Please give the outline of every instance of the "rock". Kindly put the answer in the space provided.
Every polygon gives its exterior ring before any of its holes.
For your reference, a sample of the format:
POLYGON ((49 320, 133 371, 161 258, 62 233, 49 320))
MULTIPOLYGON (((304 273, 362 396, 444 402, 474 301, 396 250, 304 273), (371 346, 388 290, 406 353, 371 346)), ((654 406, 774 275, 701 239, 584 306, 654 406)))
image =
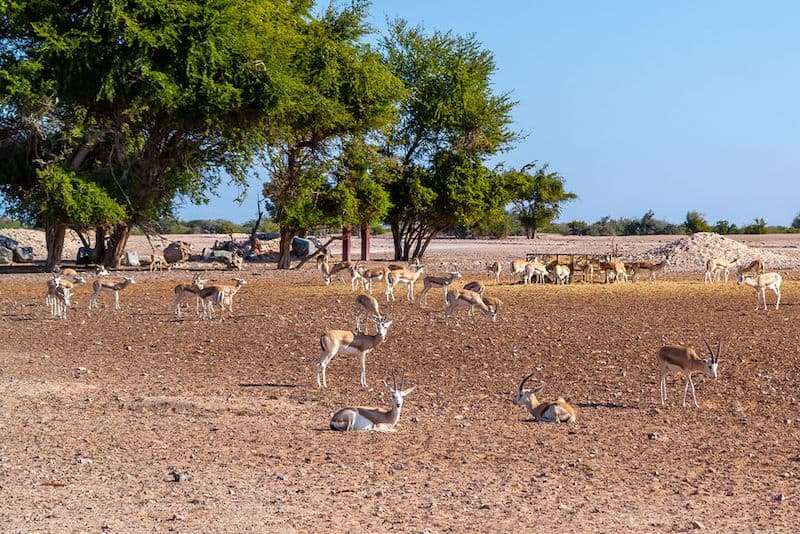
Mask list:
POLYGON ((298 237, 294 237, 292 243, 292 254, 300 258, 304 258, 309 255, 312 250, 317 248, 314 245, 310 240, 298 237))
POLYGON ((187 261, 191 254, 192 246, 190 243, 183 241, 176 241, 169 244, 163 251, 163 255, 166 261, 171 264, 187 261))
POLYGON ((4 247, 12 251, 16 249, 18 245, 17 241, 9 237, 0 234, 0 246, 4 247))
POLYGON ((9 249, 4 246, 0 246, 0 264, 9 264, 13 262, 14 255, 13 250, 9 249))
POLYGON ((691 525, 693 530, 694 529, 697 530, 701 530, 705 529, 705 528, 704 524, 696 520, 694 520, 691 525))
POLYGON ((141 264, 139 260, 138 254, 134 251, 125 251, 121 258, 121 264, 128 266, 140 266, 141 264))
POLYGON ((18 247, 13 250, 13 261, 19 263, 31 263, 34 259, 33 248, 28 246, 22 247, 18 247))

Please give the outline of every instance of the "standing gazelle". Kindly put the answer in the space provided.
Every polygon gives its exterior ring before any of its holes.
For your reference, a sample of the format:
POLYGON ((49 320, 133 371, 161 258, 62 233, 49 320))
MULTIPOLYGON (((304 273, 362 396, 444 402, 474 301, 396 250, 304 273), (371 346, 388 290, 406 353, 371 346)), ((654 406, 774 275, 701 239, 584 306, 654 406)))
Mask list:
POLYGON ((401 378, 400 386, 398 386, 394 370, 392 374, 393 385, 391 387, 384 379, 384 384, 392 398, 392 408, 384 409, 368 407, 350 407, 339 410, 332 417, 330 423, 330 429, 340 431, 351 431, 368 430, 384 432, 394 431, 400 417, 404 397, 413 391, 414 387, 403 389, 405 385, 404 372, 401 378))
POLYGON ((766 295, 766 290, 769 289, 773 291, 777 297, 775 309, 779 309, 781 294, 780 288, 782 283, 782 278, 780 274, 775 272, 761 274, 756 276, 740 274, 738 282, 738 285, 747 285, 755 288, 756 292, 756 310, 759 309, 760 300, 763 300, 764 306, 764 310, 767 310, 766 295))
POLYGON ((135 282, 134 277, 124 277, 124 281, 114 283, 114 282, 96 279, 93 283, 93 289, 94 291, 90 299, 89 308, 98 308, 97 301, 99 294, 104 291, 113 292, 115 301, 115 309, 120 310, 119 297, 119 292, 135 282))
POLYGON ((517 393, 513 399, 513 405, 525 406, 535 421, 564 423, 576 421, 576 411, 567 401, 560 396, 556 401, 550 402, 539 402, 535 394, 544 388, 544 384, 528 389, 524 389, 525 383, 536 373, 535 372, 526 376, 521 382, 517 393))
POLYGON ((494 279, 494 284, 499 284, 500 276, 502 270, 502 266, 500 262, 495 262, 487 267, 488 275, 494 279))
POLYGON ((447 294, 448 286, 454 281, 462 278, 462 275, 457 271, 450 272, 445 276, 425 276, 423 280, 423 289, 420 294, 420 307, 424 304, 427 305, 427 293, 432 289, 441 289, 443 292, 446 305, 447 303, 447 294))
POLYGON ((316 376, 318 387, 326 388, 326 368, 337 353, 341 353, 358 355, 361 367, 360 385, 367 388, 365 368, 366 354, 385 341, 388 329, 392 323, 391 319, 387 321, 384 316, 377 316, 374 321, 378 332, 374 335, 370 335, 341 330, 329 330, 319 338, 322 352, 316 364, 316 376))
POLYGON ((696 398, 694 385, 690 375, 694 372, 702 372, 713 379, 717 379, 717 371, 721 349, 721 341, 717 341, 717 351, 716 356, 707 341, 704 340, 710 355, 709 359, 700 359, 693 348, 662 346, 657 353, 657 357, 659 369, 659 383, 661 404, 664 405, 667 397, 666 382, 666 376, 671 373, 682 371, 684 377, 685 387, 682 405, 685 407, 686 395, 689 388, 691 389, 695 407, 699 408, 696 398))

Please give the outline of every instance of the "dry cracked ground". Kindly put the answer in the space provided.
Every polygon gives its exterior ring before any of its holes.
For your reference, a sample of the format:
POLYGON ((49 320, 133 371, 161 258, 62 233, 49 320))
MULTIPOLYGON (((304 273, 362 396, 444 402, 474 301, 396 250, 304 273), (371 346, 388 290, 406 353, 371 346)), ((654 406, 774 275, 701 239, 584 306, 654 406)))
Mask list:
MULTIPOLYGON (((11 274, 0 277, 0 532, 305 532, 309 531, 494 532, 612 532, 792 532, 800 525, 799 282, 786 280, 780 310, 754 311, 754 290, 734 284, 703 286, 701 276, 615 285, 581 283, 565 286, 489 285, 487 291, 504 302, 496 324, 480 315, 474 325, 463 316, 445 326, 441 293, 431 293, 427 308, 403 299, 382 306, 394 321, 385 343, 367 357, 368 390, 358 386, 358 364, 352 357, 338 356, 329 366, 327 391, 316 388, 314 373, 320 334, 327 328, 352 328, 354 295, 346 284, 324 285, 314 269, 280 272, 269 266, 248 266, 243 274, 249 283, 237 294, 233 314, 222 321, 201 321, 187 309, 181 319, 171 313, 174 284, 190 279, 190 272, 136 273, 136 283, 121 294, 122 309, 116 312, 108 295, 102 295, 100 310, 87 310, 89 287, 80 287, 66 321, 51 318, 43 303, 45 274, 11 274), (703 338, 724 344, 718 380, 695 376, 700 409, 681 406, 682 382, 679 375, 668 380, 668 405, 659 405, 655 356, 662 338, 704 349, 703 338), (400 370, 417 389, 408 397, 396 433, 339 433, 328 430, 329 414, 347 405, 389 405, 381 380, 400 370), (533 370, 546 385, 541 398, 567 397, 579 410, 575 424, 536 423, 510 400, 522 377, 533 370)), ((230 280, 230 273, 215 272, 215 279, 230 280)))

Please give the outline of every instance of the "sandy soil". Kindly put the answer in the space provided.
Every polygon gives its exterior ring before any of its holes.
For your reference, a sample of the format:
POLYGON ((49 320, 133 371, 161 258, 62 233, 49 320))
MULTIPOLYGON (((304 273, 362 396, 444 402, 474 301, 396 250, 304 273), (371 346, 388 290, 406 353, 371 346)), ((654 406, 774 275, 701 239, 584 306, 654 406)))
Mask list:
MULTIPOLYGON (((353 293, 342 283, 324 286, 315 270, 280 271, 265 263, 245 266, 246 285, 236 297, 233 316, 220 323, 172 315, 173 285, 190 278, 189 272, 141 273, 121 296, 122 310, 114 311, 110 295, 102 295, 100 310, 87 310, 89 288, 79 288, 67 321, 52 319, 43 304, 44 273, 0 276, 0 433, 0 532, 305 532, 309 531, 504 532, 513 530, 551 532, 681 532, 700 528, 710 532, 794 532, 800 522, 800 359, 800 283, 794 273, 784 282, 781 309, 754 312, 754 290, 731 283, 704 286, 700 276, 671 275, 654 283, 523 286, 503 282, 486 290, 505 302, 496 324, 481 315, 474 326, 463 317, 444 326, 441 293, 431 293, 427 308, 401 299, 382 306, 394 321, 386 341, 367 358, 367 378, 372 390, 359 387, 357 361, 342 354, 329 365, 327 391, 313 383, 319 336, 326 328, 353 328, 353 293), (695 375, 700 409, 680 406, 683 385, 678 376, 669 380, 667 406, 658 404, 655 355, 664 334, 670 342, 703 347, 703 338, 724 341, 718 381, 695 375), (389 405, 381 380, 400 369, 417 389, 407 397, 399 427, 395 433, 339 433, 328 430, 329 414, 346 405, 389 405), (578 408, 578 422, 567 425, 536 423, 510 400, 522 377, 533 370, 546 385, 542 398, 566 397, 578 408)), ((518 258, 530 245, 497 244, 500 250, 454 242, 433 251, 428 263, 432 272, 454 260, 475 267, 463 281, 483 276, 478 264, 487 255, 518 258)), ((226 282, 233 274, 219 270, 213 277, 226 282)))

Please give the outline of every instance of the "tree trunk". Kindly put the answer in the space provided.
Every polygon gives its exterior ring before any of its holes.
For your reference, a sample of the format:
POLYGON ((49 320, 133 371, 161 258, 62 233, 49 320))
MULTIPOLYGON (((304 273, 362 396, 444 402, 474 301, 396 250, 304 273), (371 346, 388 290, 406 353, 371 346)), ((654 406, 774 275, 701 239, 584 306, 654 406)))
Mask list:
POLYGON ((363 223, 360 230, 361 232, 361 261, 368 261, 369 257, 371 241, 371 231, 369 225, 365 223, 363 223))
POLYGON ((343 238, 342 243, 342 261, 351 261, 352 241, 352 227, 342 227, 342 234, 343 238))
POLYGON ((293 230, 284 226, 280 226, 280 248, 279 259, 277 267, 279 269, 291 269, 291 245, 294 234, 293 230))
POLYGON ((45 267, 47 271, 51 271, 60 263, 63 252, 64 243, 66 228, 65 224, 55 221, 45 220, 45 232, 47 253, 47 257, 45 267))
POLYGON ((106 253, 106 228, 103 226, 97 226, 95 229, 95 247, 92 256, 92 263, 103 264, 99 259, 104 258, 106 253))
POLYGON ((128 223, 120 223, 113 226, 108 241, 108 245, 105 250, 103 256, 97 255, 101 264, 107 267, 116 268, 120 265, 121 259, 126 247, 132 225, 128 223))
POLYGON ((392 232, 394 248, 394 261, 402 261, 402 255, 403 247, 402 249, 403 236, 401 232, 399 223, 395 221, 390 222, 390 227, 392 232))

